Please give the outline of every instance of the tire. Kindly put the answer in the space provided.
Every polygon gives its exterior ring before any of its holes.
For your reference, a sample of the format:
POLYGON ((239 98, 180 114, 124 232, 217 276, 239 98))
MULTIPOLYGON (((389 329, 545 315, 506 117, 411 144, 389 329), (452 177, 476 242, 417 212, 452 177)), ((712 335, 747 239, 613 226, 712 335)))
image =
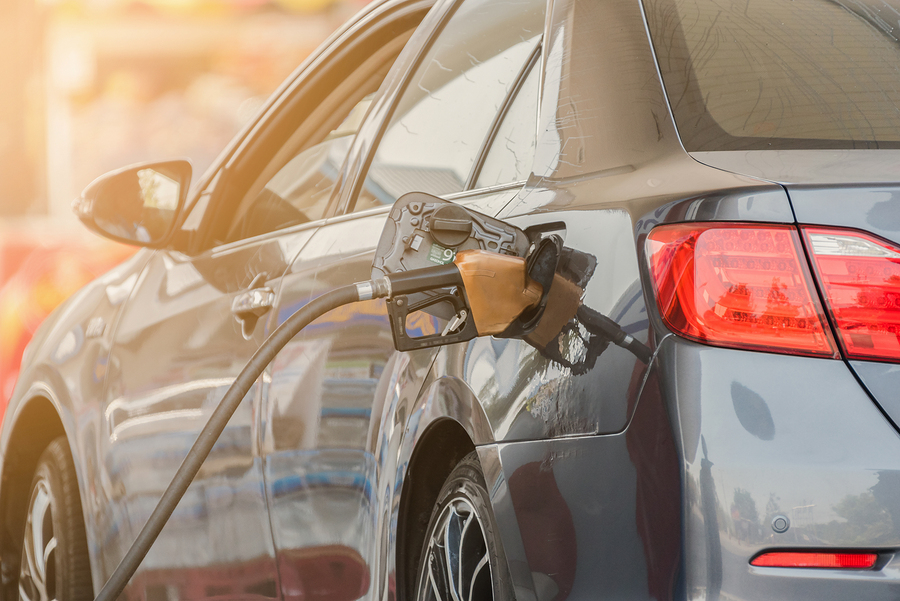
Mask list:
POLYGON ((474 451, 459 462, 445 482, 431 516, 419 562, 416 590, 416 601, 510 601, 514 599, 508 567, 503 550, 480 463, 474 451))
POLYGON ((22 546, 18 592, 20 601, 89 601, 94 598, 82 509, 73 461, 65 436, 51 441, 39 460, 29 494, 22 546))

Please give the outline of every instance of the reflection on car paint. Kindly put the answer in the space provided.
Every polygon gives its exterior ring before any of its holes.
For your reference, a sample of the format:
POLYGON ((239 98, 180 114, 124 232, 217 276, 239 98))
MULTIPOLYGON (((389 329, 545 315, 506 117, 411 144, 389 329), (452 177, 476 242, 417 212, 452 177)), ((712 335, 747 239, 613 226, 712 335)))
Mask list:
POLYGON ((508 486, 524 545, 526 558, 540 599, 567 599, 574 583, 577 560, 576 533, 570 510, 558 487, 554 473, 546 461, 535 461, 519 466, 508 476, 508 486))
MULTIPOLYGON (((240 325, 231 312, 231 293, 239 292, 258 276, 276 281, 285 268, 284 253, 296 253, 314 232, 306 230, 280 236, 279 241, 261 240, 237 249, 219 251, 193 258, 162 252, 153 256, 135 283, 136 301, 128 303, 111 334, 116 344, 108 362, 105 401, 100 407, 102 428, 96 440, 102 459, 96 468, 98 485, 88 503, 95 530, 103 534, 97 569, 108 574, 144 522, 205 421, 263 337, 262 327, 248 341, 241 335, 240 325), (218 349, 214 356, 208 356, 208 348, 218 349)), ((142 597, 142 574, 163 574, 178 586, 168 589, 170 595, 184 597, 179 586, 194 590, 178 572, 194 574, 212 590, 240 594, 245 586, 235 579, 216 580, 220 566, 237 566, 247 562, 260 565, 248 587, 274 591, 277 568, 262 483, 262 464, 258 449, 258 425, 252 403, 241 404, 159 541, 148 554, 133 583, 125 591, 129 597, 142 597)), ((253 399, 261 388, 257 383, 247 397, 253 399)))
MULTIPOLYGON (((360 325, 366 322, 385 327, 389 326, 384 298, 342 306, 329 312, 306 327, 306 331, 318 329, 330 329, 360 325)), ((408 317, 406 323, 407 331, 410 336, 420 337, 437 333, 441 324, 439 319, 419 310, 408 317)), ((278 321, 279 325, 313 299, 311 298, 304 302, 296 303, 278 310, 278 321)))
MULTIPOLYGON (((640 358, 620 347, 608 344, 607 337, 588 332, 577 319, 577 307, 583 306, 582 316, 589 310, 604 316, 616 316, 616 324, 645 349, 648 345, 648 325, 636 261, 627 260, 629 245, 633 245, 632 221, 625 211, 610 211, 545 213, 512 221, 521 227, 534 223, 565 222, 564 244, 578 260, 571 261, 570 268, 577 270, 553 285, 571 290, 568 300, 549 303, 541 323, 553 323, 551 331, 541 334, 542 325, 538 325, 537 349, 526 341, 477 339, 469 343, 463 359, 463 367, 467 382, 482 405, 493 430, 490 440, 517 440, 531 437, 616 432, 624 428, 629 418, 628 397, 638 393, 650 354, 648 348, 640 358), (608 242, 624 260, 597 262, 588 251, 599 237, 608 242)), ((445 364, 442 353, 436 365, 440 371, 453 364, 457 351, 448 349, 445 364)))

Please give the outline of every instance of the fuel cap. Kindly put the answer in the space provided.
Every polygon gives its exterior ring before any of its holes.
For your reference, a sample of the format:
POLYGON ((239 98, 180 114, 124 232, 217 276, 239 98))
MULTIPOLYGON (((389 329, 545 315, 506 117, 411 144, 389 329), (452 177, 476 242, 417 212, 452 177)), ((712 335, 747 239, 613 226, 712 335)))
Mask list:
POLYGON ((429 225, 431 234, 435 241, 446 247, 455 247, 465 242, 471 234, 473 228, 472 221, 467 211, 458 205, 448 204, 436 209, 431 217, 429 225))

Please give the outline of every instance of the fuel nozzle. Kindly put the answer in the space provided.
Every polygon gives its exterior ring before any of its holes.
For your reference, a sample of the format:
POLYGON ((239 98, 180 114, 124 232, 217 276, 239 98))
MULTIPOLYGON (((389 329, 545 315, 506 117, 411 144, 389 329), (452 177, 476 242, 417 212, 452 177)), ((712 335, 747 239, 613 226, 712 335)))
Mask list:
POLYGON ((454 262, 460 272, 465 294, 472 312, 472 317, 479 335, 491 335, 502 334, 526 311, 537 306, 542 297, 543 287, 528 276, 525 259, 478 250, 460 252, 454 262))
POLYGON ((543 287, 528 277, 526 259, 483 250, 466 250, 458 253, 452 263, 390 274, 374 282, 378 290, 377 296, 388 296, 388 313, 397 350, 410 350, 465 341, 481 335, 495 335, 503 333, 522 315, 539 304, 543 295, 543 287), (415 336, 408 331, 408 317, 419 311, 427 311, 441 304, 449 306, 451 317, 442 331, 415 336), (416 300, 412 295, 427 291, 433 294, 416 300))
POLYGON ((400 197, 391 209, 376 250, 372 268, 373 285, 385 287, 380 295, 388 298, 388 313, 396 348, 401 351, 465 341, 480 335, 522 336, 535 327, 547 295, 561 241, 549 255, 544 242, 513 225, 429 194, 414 192, 400 197))

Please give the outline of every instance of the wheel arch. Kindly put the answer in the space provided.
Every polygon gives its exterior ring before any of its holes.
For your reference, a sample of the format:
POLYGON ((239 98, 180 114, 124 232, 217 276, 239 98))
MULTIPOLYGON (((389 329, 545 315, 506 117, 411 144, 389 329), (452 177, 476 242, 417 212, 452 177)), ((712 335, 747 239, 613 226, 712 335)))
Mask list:
POLYGON ((465 382, 458 378, 447 376, 439 376, 425 386, 421 392, 407 422, 409 450, 401 451, 401 457, 409 457, 400 492, 395 556, 397 596, 401 599, 414 598, 418 563, 432 510, 445 481, 460 460, 480 445, 494 442, 494 434, 481 403, 465 382))
POLYGON ((61 436, 69 437, 57 407, 46 391, 40 391, 30 396, 27 401, 19 404, 5 444, 2 468, 0 472, 0 567, 0 583, 5 590, 17 580, 20 556, 19 546, 24 532, 25 517, 32 480, 41 455, 53 440, 61 436))
POLYGON ((396 555, 398 599, 414 599, 415 593, 417 568, 433 507, 447 478, 460 460, 475 449, 475 445, 465 428, 453 418, 441 418, 430 423, 418 439, 408 464, 400 498, 396 555))

